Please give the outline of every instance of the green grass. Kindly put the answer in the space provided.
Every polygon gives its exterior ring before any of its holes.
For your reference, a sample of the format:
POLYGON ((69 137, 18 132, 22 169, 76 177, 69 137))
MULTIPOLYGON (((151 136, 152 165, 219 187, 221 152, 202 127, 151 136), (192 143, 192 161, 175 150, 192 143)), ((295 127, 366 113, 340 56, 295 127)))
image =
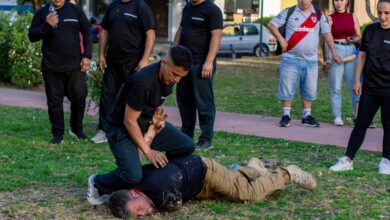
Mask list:
MULTIPOLYGON (((309 192, 292 185, 288 186, 284 191, 274 193, 267 201, 243 204, 226 201, 193 201, 184 205, 178 212, 159 214, 151 218, 156 219, 390 219, 390 176, 377 175, 377 164, 382 154, 359 151, 355 163, 354 171, 346 173, 332 173, 326 169, 334 163, 336 158, 344 153, 344 149, 328 146, 309 144, 273 139, 217 132, 214 141, 214 149, 208 152, 200 152, 204 155, 214 158, 223 164, 228 165, 249 159, 250 157, 257 156, 282 160, 283 164, 296 164, 315 175, 318 181, 318 189, 314 192, 309 192)), ((85 201, 86 179, 90 174, 108 172, 116 166, 107 144, 96 145, 83 141, 75 141, 69 135, 65 135, 65 144, 54 146, 46 144, 51 137, 46 110, 0 106, 0 219, 14 218, 19 219, 106 219, 113 218, 104 206, 93 208, 85 201)), ((88 116, 85 121, 87 135, 92 135, 98 118, 88 116)), ((65 116, 68 125, 69 114, 65 116)))
MULTIPOLYGON (((235 61, 219 61, 217 67, 217 73, 214 79, 214 89, 216 106, 218 111, 254 114, 280 117, 282 113, 281 104, 277 96, 279 76, 279 57, 272 56, 260 59, 255 57, 244 57, 235 61)), ((332 115, 328 92, 328 82, 327 77, 322 71, 322 66, 320 65, 317 95, 317 99, 312 105, 313 114, 319 121, 326 122, 333 122, 333 115, 332 115)), ((345 122, 350 124, 353 118, 351 111, 348 89, 345 85, 343 89, 342 110, 343 119, 348 118, 345 122)), ((301 119, 302 109, 299 91, 297 91, 293 101, 292 112, 292 118, 301 119)), ((166 104, 177 106, 174 94, 167 99, 166 104)), ((380 121, 378 112, 375 121, 380 121)))

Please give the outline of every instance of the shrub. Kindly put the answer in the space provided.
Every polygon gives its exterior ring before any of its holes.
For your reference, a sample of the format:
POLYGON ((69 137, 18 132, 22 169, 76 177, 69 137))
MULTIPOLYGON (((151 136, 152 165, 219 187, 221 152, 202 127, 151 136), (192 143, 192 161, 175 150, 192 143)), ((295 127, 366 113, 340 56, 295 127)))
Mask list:
POLYGON ((8 71, 10 67, 8 53, 10 49, 10 33, 11 29, 10 24, 10 14, 2 11, 0 11, 0 81, 5 82, 10 82, 10 78, 8 74, 8 71))
MULTIPOLYGON (((91 65, 90 68, 87 73, 88 73, 88 81, 87 79, 88 85, 88 95, 91 101, 93 101, 96 105, 94 106, 98 107, 100 102, 101 89, 103 77, 103 74, 99 69, 96 61, 91 61, 91 65)), ((88 107, 90 107, 91 103, 90 104, 89 102, 88 107)))
POLYGON ((42 83, 42 77, 40 68, 41 58, 41 54, 40 50, 41 46, 41 42, 34 43, 30 43, 28 37, 28 30, 31 23, 32 18, 33 14, 29 13, 27 14, 18 15, 16 21, 12 23, 10 35, 11 40, 10 45, 10 49, 8 54, 10 63, 11 66, 9 70, 9 74, 11 78, 11 84, 21 88, 29 88, 38 85, 42 83))
MULTIPOLYGON (((270 21, 275 17, 273 16, 265 16, 267 17, 263 17, 263 23, 262 21, 263 26, 267 26, 270 21)), ((256 19, 254 23, 260 23, 260 19, 256 19)))

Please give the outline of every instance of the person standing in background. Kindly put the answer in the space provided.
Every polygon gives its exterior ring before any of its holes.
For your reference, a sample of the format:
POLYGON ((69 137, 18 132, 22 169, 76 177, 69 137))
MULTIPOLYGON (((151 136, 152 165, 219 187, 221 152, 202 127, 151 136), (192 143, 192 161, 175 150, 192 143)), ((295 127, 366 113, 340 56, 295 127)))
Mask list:
POLYGON ((153 50, 155 39, 155 25, 152 12, 149 6, 142 0, 115 0, 109 7, 101 22, 102 30, 99 37, 99 68, 104 72, 103 78, 100 102, 99 111, 99 121, 97 134, 90 140, 95 143, 102 143, 107 141, 104 129, 105 119, 109 112, 113 106, 116 96, 123 83, 136 71, 148 65, 149 58, 153 50))
POLYGON ((356 154, 364 140, 368 128, 375 115, 379 108, 381 109, 381 115, 383 130, 384 131, 382 157, 378 166, 378 174, 390 175, 390 0, 379 0, 377 6, 378 18, 378 22, 368 25, 365 30, 362 37, 360 51, 357 62, 354 81, 354 90, 357 95, 361 95, 356 123, 351 133, 345 155, 339 159, 335 164, 329 168, 332 171, 345 171, 353 169, 353 160, 356 154), (361 84, 361 72, 364 77, 363 84, 361 84))
MULTIPOLYGON (((354 55, 356 49, 355 44, 359 42, 361 38, 360 26, 357 18, 352 12, 348 12, 349 0, 333 0, 333 5, 334 11, 328 18, 329 24, 335 42, 336 52, 342 58, 354 55)), ((328 78, 329 82, 329 91, 330 101, 334 118, 334 125, 341 126, 344 124, 341 112, 342 96, 341 92, 343 76, 347 82, 348 87, 350 91, 350 96, 352 112, 352 115, 355 115, 356 109, 355 109, 358 98, 354 92, 353 89, 356 59, 353 59, 349 61, 340 63, 341 64, 333 63, 331 65, 331 57, 329 57, 325 65, 330 67, 328 78)), ((329 51, 329 56, 332 56, 329 51)), ((325 69, 329 69, 326 66, 325 69)))
POLYGON ((51 130, 53 137, 50 143, 55 144, 59 144, 63 142, 64 128, 63 97, 67 96, 71 103, 71 113, 70 122, 71 130, 68 132, 79 139, 85 139, 87 138, 83 131, 83 127, 82 123, 86 104, 87 88, 85 71, 86 72, 90 65, 92 53, 92 44, 89 21, 80 7, 67 2, 64 0, 51 0, 51 2, 43 7, 35 13, 29 31, 28 35, 31 42, 36 42, 42 39, 42 59, 41 68, 43 75, 47 100, 49 117, 52 126, 51 130), (81 53, 80 42, 80 31, 84 37, 83 40, 84 51, 81 53))
POLYGON ((197 143, 197 149, 207 150, 212 148, 212 140, 214 132, 214 124, 216 111, 215 106, 213 90, 213 81, 216 69, 216 57, 222 36, 223 20, 221 11, 214 3, 209 0, 191 0, 184 8, 182 14, 182 18, 179 29, 177 30, 174 41, 174 45, 182 45, 190 49, 194 60, 193 66, 189 73, 178 83, 176 92, 178 105, 182 122, 182 126, 181 130, 193 139, 196 120, 196 113, 198 113, 199 123, 201 134, 197 143))

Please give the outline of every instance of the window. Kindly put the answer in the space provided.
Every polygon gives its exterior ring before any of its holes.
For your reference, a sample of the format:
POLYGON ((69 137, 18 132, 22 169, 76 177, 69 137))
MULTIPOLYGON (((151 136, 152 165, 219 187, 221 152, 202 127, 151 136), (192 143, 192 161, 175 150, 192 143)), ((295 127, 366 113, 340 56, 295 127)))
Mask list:
POLYGON ((234 36, 239 35, 241 34, 240 27, 239 25, 229 25, 225 27, 224 28, 222 32, 224 36, 234 36))
POLYGON ((257 29, 254 25, 245 25, 247 26, 243 26, 242 31, 243 31, 243 35, 247 36, 250 35, 258 35, 259 33, 257 29))

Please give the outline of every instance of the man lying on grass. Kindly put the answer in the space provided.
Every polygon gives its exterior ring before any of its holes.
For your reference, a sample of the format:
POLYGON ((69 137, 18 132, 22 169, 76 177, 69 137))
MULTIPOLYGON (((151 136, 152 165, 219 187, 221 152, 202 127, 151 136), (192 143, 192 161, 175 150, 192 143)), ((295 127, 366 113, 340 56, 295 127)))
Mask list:
MULTIPOLYGON (((240 202, 249 201, 253 202, 264 200, 266 196, 277 190, 283 190, 287 184, 294 183, 301 187, 312 191, 316 189, 317 184, 315 179, 312 175, 301 170, 298 166, 292 165, 285 167, 277 167, 273 169, 266 169, 261 160, 254 158, 250 159, 247 166, 240 167, 235 170, 229 170, 214 160, 196 155, 186 156, 187 157, 173 159, 163 168, 158 169, 151 164, 142 166, 143 178, 136 188, 125 190, 116 191, 111 196, 108 203, 110 209, 114 216, 119 218, 136 217, 148 215, 152 214, 158 211, 170 211, 180 208, 182 203, 193 199, 212 199, 217 196, 223 196, 232 201, 240 202)), ((148 139, 154 137, 156 129, 153 129, 153 123, 145 135, 148 139)))

